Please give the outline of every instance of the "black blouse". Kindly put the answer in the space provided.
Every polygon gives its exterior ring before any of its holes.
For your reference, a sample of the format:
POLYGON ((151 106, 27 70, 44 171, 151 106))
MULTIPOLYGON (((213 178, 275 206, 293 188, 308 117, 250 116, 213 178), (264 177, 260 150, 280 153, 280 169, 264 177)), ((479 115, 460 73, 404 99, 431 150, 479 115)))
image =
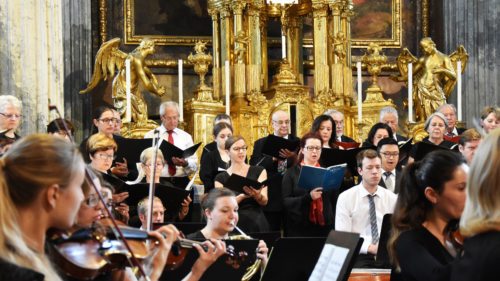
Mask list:
POLYGON ((205 193, 206 193, 213 189, 214 185, 215 178, 221 171, 225 171, 229 167, 229 163, 223 161, 219 152, 218 149, 216 149, 205 153, 201 159, 200 166, 200 173, 199 171, 200 178, 204 185, 205 189, 205 193))

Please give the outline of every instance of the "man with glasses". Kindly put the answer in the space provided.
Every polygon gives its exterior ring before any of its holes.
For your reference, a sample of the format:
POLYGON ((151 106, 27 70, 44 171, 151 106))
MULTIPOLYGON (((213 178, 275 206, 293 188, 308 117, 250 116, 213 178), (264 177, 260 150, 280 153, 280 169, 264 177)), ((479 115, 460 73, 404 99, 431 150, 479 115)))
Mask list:
POLYGON ((22 104, 20 100, 14 96, 10 95, 0 95, 0 139, 9 139, 13 141, 17 140, 21 137, 16 134, 16 129, 17 130, 20 124, 21 118, 22 104))
MULTIPOLYGON (((283 218, 283 207, 281 190, 282 186, 282 179, 286 169, 293 165, 296 156, 296 152, 283 149, 280 152, 280 156, 284 159, 280 159, 262 154, 263 147, 268 137, 265 137, 255 141, 253 153, 250 160, 250 165, 261 166, 265 168, 270 181, 268 185, 268 202, 264 209, 264 213, 272 231, 280 231, 281 229, 283 218)), ((289 134, 290 130, 290 118, 287 112, 279 110, 272 114, 272 120, 273 134, 276 136, 285 138, 294 141, 299 141, 298 138, 289 134)))
POLYGON ((399 191, 399 183, 401 175, 401 170, 398 166, 399 156, 399 148, 398 144, 394 139, 390 138, 385 138, 380 140, 377 146, 377 151, 381 159, 382 167, 382 177, 379 183, 379 185, 397 194, 399 191))

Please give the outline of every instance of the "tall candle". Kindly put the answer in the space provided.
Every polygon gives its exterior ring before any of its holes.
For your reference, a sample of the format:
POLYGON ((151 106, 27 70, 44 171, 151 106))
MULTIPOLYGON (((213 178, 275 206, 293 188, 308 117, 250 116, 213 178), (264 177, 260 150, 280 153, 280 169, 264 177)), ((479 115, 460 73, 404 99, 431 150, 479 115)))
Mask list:
POLYGON ((184 121, 183 108, 183 61, 184 60, 180 59, 178 61, 178 72, 179 74, 178 79, 179 103, 179 121, 182 122, 184 121))
POLYGON ((126 107, 125 122, 131 122, 131 74, 130 63, 130 59, 126 59, 125 61, 125 65, 126 73, 125 72, 126 80, 126 107))
POLYGON ((361 66, 361 62, 357 62, 356 67, 357 65, 357 86, 358 104, 358 123, 361 123, 362 117, 362 83, 361 66))
POLYGON ((458 121, 462 121, 462 77, 461 79, 462 65, 460 59, 457 63, 457 113, 458 121))
POLYGON ((226 60, 225 63, 225 82, 226 94, 226 114, 229 115, 230 115, 230 82, 231 78, 230 73, 230 68, 229 61, 226 60))
POLYGON ((287 56, 286 39, 286 38, 283 32, 281 37, 282 47, 282 57, 284 60, 287 56))
POLYGON ((413 74, 412 63, 409 63, 408 66, 408 119, 410 123, 413 123, 414 122, 413 117, 413 94, 412 96, 413 88, 413 74))

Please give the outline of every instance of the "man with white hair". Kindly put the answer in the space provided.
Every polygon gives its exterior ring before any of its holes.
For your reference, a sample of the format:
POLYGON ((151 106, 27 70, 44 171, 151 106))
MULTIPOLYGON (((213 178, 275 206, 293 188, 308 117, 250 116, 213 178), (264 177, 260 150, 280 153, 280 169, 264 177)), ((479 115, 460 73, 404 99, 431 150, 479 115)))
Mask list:
MULTIPOLYGON (((159 131, 160 139, 168 142, 183 150, 188 148, 194 145, 191 135, 184 131, 178 128, 179 116, 178 103, 171 101, 161 103, 159 112, 162 124, 157 130, 159 131)), ((196 171, 197 165, 197 156, 195 154, 185 159, 174 157, 171 159, 165 159, 167 163, 162 172, 162 176, 176 186, 181 187, 185 187, 189 182, 188 176, 196 171), (175 165, 171 165, 172 162, 175 165)), ((144 138, 153 138, 155 134, 153 129, 146 134, 144 138)))
POLYGON ((393 137, 398 143, 403 142, 404 142, 408 139, 399 134, 397 134, 398 126, 398 113, 396 109, 392 107, 388 106, 386 107, 382 108, 380 112, 379 122, 386 124, 391 127, 391 128, 393 132, 393 137))
POLYGON ((344 121, 344 117, 343 113, 334 109, 329 109, 324 112, 324 115, 328 115, 332 117, 335 122, 336 134, 337 139, 335 140, 338 142, 356 142, 351 138, 349 137, 344 135, 344 125, 345 125, 344 121))
POLYGON ((7 139, 13 141, 17 140, 21 137, 16 134, 16 129, 17 130, 20 124, 21 118, 22 104, 20 100, 16 97, 11 95, 0 95, 0 139, 7 139))
POLYGON ((448 125, 447 131, 444 136, 451 137, 455 137, 461 135, 466 129, 456 127, 457 123, 456 107, 452 104, 442 104, 437 110, 437 112, 439 112, 443 114, 446 118, 448 122, 449 127, 448 125))

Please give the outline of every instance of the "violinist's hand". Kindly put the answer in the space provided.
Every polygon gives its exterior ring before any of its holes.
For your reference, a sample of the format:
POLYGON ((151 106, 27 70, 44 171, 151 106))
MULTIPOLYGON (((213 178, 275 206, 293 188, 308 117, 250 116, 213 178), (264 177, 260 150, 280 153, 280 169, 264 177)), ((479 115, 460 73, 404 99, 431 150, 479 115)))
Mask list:
POLYGON ((266 244, 263 240, 260 240, 257 249, 257 258, 258 258, 262 260, 263 266, 264 269, 268 261, 268 252, 269 250, 266 244))
POLYGON ((163 226, 158 229, 154 231, 149 232, 150 235, 157 239, 158 243, 158 250, 155 254, 152 260, 152 265, 151 280, 158 280, 161 275, 166 264, 169 253, 173 243, 177 240, 180 234, 174 225, 170 224, 169 225, 163 226))
POLYGON ((127 192, 121 192, 123 193, 113 194, 112 197, 113 202, 120 203, 124 201, 125 199, 129 197, 129 193, 127 192))
POLYGON ((322 194, 322 190, 324 190, 320 187, 318 187, 316 188, 312 190, 311 189, 310 195, 312 200, 315 200, 321 198, 322 194))
POLYGON ((126 177, 129 173, 128 167, 127 165, 127 161, 125 158, 121 158, 123 159, 123 162, 115 162, 115 167, 113 167, 111 168, 111 172, 115 175, 121 177, 126 177))
POLYGON ((183 220, 188 213, 189 211, 189 206, 192 201, 191 197, 189 196, 185 198, 181 204, 181 209, 179 213, 179 219, 182 220, 183 220))
POLYGON ((197 250, 199 254, 199 257, 194 264, 190 273, 183 279, 184 281, 188 280, 192 281, 193 280, 198 280, 207 269, 221 256, 226 253, 226 246, 224 241, 214 239, 210 239, 210 241, 206 241, 201 243, 209 249, 206 251, 198 244, 193 245, 197 250))
POLYGON ((126 224, 128 224, 129 218, 130 218, 129 213, 129 207, 128 205, 124 203, 120 203, 119 205, 115 207, 115 211, 116 211, 121 215, 121 219, 120 220, 126 224))

